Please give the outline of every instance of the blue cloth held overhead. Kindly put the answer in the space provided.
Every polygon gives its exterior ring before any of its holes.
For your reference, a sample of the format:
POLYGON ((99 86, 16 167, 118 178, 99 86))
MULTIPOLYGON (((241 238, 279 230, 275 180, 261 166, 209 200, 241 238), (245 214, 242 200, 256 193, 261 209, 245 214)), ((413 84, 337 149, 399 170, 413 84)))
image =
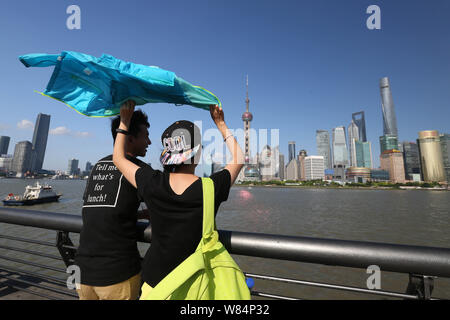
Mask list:
POLYGON ((106 117, 120 114, 120 107, 126 100, 133 99, 138 106, 148 103, 172 103, 178 105, 185 104, 204 109, 209 110, 209 105, 221 105, 220 100, 213 94, 207 90, 193 85, 178 77, 172 72, 155 67, 126 62, 104 53, 100 58, 85 54, 71 51, 63 51, 60 55, 48 54, 31 54, 20 56, 20 61, 27 67, 44 67, 55 66, 52 76, 45 90, 42 94, 61 101, 81 114, 92 117, 106 117))

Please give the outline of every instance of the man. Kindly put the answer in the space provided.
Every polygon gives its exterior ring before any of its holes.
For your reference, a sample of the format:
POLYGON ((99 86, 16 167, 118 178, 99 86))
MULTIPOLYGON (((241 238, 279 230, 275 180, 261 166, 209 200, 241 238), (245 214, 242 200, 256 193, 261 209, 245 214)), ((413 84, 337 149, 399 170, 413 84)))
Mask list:
MULTIPOLYGON (((148 212, 137 212, 141 202, 136 190, 123 176, 115 166, 112 160, 112 154, 98 161, 93 168, 88 181, 83 198, 84 202, 82 211, 83 227, 80 234, 80 242, 74 264, 80 268, 81 286, 77 291, 81 300, 134 300, 138 298, 141 281, 141 260, 137 245, 137 231, 136 224, 138 219, 148 218, 148 212)), ((128 159, 140 167, 145 164, 135 157, 146 155, 147 147, 151 144, 148 131, 149 125, 147 116, 139 110, 133 113, 126 141, 125 151, 128 159)), ((111 132, 115 141, 120 122, 120 115, 111 121, 111 132)))

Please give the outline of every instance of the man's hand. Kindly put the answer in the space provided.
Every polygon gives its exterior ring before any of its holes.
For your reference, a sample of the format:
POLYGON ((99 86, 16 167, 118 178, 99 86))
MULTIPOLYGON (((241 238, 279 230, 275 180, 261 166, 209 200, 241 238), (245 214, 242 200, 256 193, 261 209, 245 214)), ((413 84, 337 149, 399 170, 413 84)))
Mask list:
POLYGON ((121 106, 120 113, 121 124, 123 124, 128 128, 130 122, 133 114, 134 113, 134 109, 136 105, 135 101, 131 100, 128 100, 121 106))

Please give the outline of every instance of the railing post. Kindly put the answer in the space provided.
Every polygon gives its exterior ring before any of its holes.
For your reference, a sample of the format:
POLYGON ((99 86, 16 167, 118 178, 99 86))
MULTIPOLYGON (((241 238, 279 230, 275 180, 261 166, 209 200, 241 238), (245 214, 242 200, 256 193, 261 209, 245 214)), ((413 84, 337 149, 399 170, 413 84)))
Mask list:
POLYGON ((409 281, 406 293, 408 294, 417 295, 419 299, 426 300, 431 299, 431 295, 434 287, 434 277, 414 274, 409 274, 409 281))
POLYGON ((73 261, 75 257, 76 251, 76 249, 72 248, 67 248, 70 247, 75 247, 74 246, 69 236, 69 233, 65 231, 58 231, 57 236, 57 241, 56 245, 61 256, 63 260, 67 267, 73 264, 72 260, 73 261))

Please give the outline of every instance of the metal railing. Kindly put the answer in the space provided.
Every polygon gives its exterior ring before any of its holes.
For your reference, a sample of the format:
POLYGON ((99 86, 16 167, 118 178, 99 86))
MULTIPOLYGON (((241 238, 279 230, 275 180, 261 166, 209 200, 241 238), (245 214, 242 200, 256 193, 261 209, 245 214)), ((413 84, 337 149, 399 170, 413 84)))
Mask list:
MULTIPOLYGON (((406 292, 395 292, 300 280, 244 272, 250 278, 312 287, 346 291, 356 293, 368 294, 403 299, 432 299, 433 284, 436 277, 450 278, 450 249, 392 244, 286 236, 266 234, 219 230, 220 240, 231 254, 326 265, 366 269, 368 266, 375 265, 384 271, 409 274, 409 279, 406 292)), ((72 264, 76 249, 69 237, 69 233, 80 233, 82 226, 82 216, 66 214, 8 208, 0 208, 0 222, 24 226, 48 229, 57 231, 57 244, 16 237, 0 235, 0 238, 57 247, 60 255, 58 256, 2 245, 0 249, 11 250, 28 254, 32 254, 51 259, 63 259, 65 266, 72 264)), ((65 273, 65 269, 57 268, 35 263, 21 259, 0 255, 0 259, 3 259, 36 267, 65 273)), ((139 236, 139 241, 151 243, 151 229, 147 223, 138 222, 139 236)), ((252 295, 265 298, 282 299, 299 299, 297 298, 262 292, 252 291, 252 295)), ((47 276, 41 279, 60 285, 65 284, 64 279, 47 276)), ((71 298, 76 297, 75 292, 65 289, 50 287, 51 291, 58 293, 66 292, 71 298)), ((26 275, 27 271, 8 268, 0 264, 0 270, 22 273, 26 275)), ((25 283, 22 279, 6 276, 8 280, 25 283)), ((35 272, 31 275, 37 276, 35 272)))

